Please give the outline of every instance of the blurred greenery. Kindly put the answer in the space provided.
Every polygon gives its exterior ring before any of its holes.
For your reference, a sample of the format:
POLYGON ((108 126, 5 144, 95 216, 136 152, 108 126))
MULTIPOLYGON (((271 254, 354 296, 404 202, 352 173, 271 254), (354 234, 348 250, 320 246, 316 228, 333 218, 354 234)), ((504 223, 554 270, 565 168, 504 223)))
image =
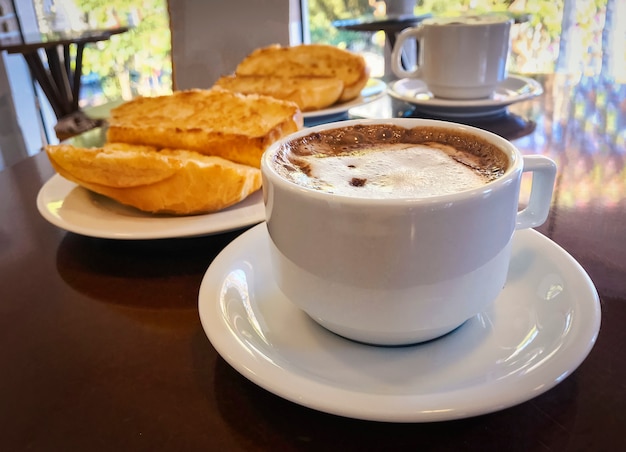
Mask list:
POLYGON ((373 15, 375 8, 371 5, 369 0, 308 0, 309 11, 309 27, 312 42, 322 42, 344 48, 348 47, 357 43, 364 46, 363 33, 341 30, 331 25, 336 20, 367 16, 373 15))
POLYGON ((96 105, 116 99, 129 99, 137 95, 153 95, 171 92, 172 83, 171 44, 167 0, 75 0, 76 5, 86 13, 88 24, 94 28, 107 28, 119 26, 131 26, 128 32, 113 36, 110 40, 101 42, 96 44, 98 51, 88 48, 83 54, 83 73, 85 77, 81 105, 96 105))

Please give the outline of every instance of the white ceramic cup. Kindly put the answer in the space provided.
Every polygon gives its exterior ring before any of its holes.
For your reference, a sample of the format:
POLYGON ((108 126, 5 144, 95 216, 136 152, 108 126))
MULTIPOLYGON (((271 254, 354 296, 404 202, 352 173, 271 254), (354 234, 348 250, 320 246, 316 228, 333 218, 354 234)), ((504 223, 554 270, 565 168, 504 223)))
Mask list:
POLYGON ((471 99, 486 98, 492 95, 498 84, 506 78, 507 73, 506 66, 509 53, 511 20, 507 15, 464 16, 449 18, 430 18, 423 21, 416 27, 405 29, 398 35, 391 56, 392 71, 398 78, 418 78, 424 82, 435 97, 454 99, 471 99), (403 68, 401 60, 402 49, 406 40, 414 37, 419 43, 419 54, 417 66, 411 69, 403 68))
MULTIPOLYGON (((270 254, 277 284, 285 296, 327 329, 347 338, 366 343, 381 345, 411 344, 436 338, 454 330, 493 302, 503 288, 507 275, 512 237, 515 229, 534 227, 544 222, 550 207, 556 168, 551 160, 542 156, 524 156, 508 141, 487 131, 448 122, 408 118, 379 120, 354 120, 327 124, 302 130, 274 144, 265 152, 261 163, 267 227, 270 239, 270 254), (508 158, 508 168, 502 176, 475 189, 427 198, 401 199, 372 199, 333 194, 303 187, 291 181, 276 170, 275 158, 283 145, 296 138, 333 128, 351 126, 357 124, 392 124, 406 128, 433 126, 452 132, 468 132, 496 145, 508 158), (522 172, 533 172, 532 187, 528 206, 517 212, 522 172)), ((314 136, 309 142, 314 146, 314 136)))

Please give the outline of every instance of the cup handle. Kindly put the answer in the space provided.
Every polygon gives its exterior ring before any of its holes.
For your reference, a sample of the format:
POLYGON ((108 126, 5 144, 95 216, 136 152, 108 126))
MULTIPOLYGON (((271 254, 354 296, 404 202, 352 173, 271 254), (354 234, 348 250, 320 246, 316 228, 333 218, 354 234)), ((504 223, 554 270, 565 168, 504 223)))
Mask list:
POLYGON ((416 63, 415 69, 408 71, 403 68, 401 59, 404 42, 411 37, 415 37, 418 41, 422 34, 423 27, 420 25, 414 28, 408 28, 402 31, 396 38, 394 46, 392 50, 391 61, 392 70, 395 75, 400 78, 417 78, 421 77, 422 71, 418 63, 416 63))
POLYGON ((556 175, 556 164, 550 159, 544 156, 539 155, 523 156, 523 172, 532 172, 532 182, 531 191, 528 204, 525 208, 518 212, 516 222, 516 229, 524 229, 539 226, 545 222, 549 213, 556 175))

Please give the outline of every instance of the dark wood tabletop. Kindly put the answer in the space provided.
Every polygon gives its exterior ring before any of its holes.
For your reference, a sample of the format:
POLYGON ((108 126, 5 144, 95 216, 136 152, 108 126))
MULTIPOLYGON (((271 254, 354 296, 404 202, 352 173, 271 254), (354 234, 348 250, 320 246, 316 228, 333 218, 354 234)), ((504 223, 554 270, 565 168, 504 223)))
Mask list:
MULTIPOLYGON (((619 129, 606 128, 591 114, 557 115, 557 87, 547 83, 545 95, 516 107, 521 114, 529 114, 538 122, 533 132, 514 141, 524 153, 548 154, 560 167, 550 219, 538 230, 563 247, 587 270, 599 292, 603 314, 602 325, 596 344, 582 365, 553 389, 518 406, 473 418, 439 423, 392 424, 361 421, 318 412, 287 401, 249 382, 217 354, 203 331, 197 310, 200 281, 215 256, 243 231, 196 238, 138 241, 97 239, 66 232, 44 221, 34 203, 42 184, 54 174, 44 154, 36 155, 0 173, 0 351, 1 447, 5 450, 262 450, 336 449, 353 450, 421 448, 432 450, 622 450, 626 443, 623 428, 626 424, 626 364, 624 358, 626 337, 626 169, 624 165, 624 104, 617 103, 588 107, 600 112, 611 105, 617 113, 619 129)), ((587 94, 579 95, 580 83, 574 93, 560 90, 569 102, 582 102, 581 109, 594 100, 587 94)))

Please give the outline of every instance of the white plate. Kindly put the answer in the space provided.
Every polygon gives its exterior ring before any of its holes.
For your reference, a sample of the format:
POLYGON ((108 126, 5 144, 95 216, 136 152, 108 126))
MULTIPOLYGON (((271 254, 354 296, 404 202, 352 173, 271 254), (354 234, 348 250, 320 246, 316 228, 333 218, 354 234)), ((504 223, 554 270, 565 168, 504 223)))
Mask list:
POLYGON ((222 211, 210 214, 191 216, 152 215, 120 204, 108 198, 91 192, 56 174, 40 188, 37 200, 37 206, 42 216, 51 223, 58 227, 68 231, 92 237, 131 240, 173 238, 215 234, 238 229, 264 221, 265 214, 261 191, 256 192, 241 202, 222 211))
POLYGON ((384 81, 377 79, 370 79, 367 84, 361 92, 360 96, 350 101, 334 105, 327 108, 314 111, 303 112, 303 117, 306 123, 307 121, 339 115, 347 113, 349 109, 358 106, 364 105, 377 99, 384 95, 386 85, 384 81))
POLYGON ((500 410, 528 400, 550 389, 572 373, 586 357, 595 342, 600 327, 600 306, 596 291, 589 277, 577 262, 555 243, 533 230, 526 230, 515 233, 511 266, 505 288, 492 307, 471 319, 451 334, 432 342, 406 347, 377 347, 356 343, 332 334, 318 325, 285 298, 276 286, 268 255, 269 251, 266 224, 260 224, 238 237, 214 260, 204 277, 199 294, 199 313, 204 330, 218 353, 241 374, 260 386, 290 401, 325 412, 360 419, 395 422, 419 422, 458 419, 500 410))
POLYGON ((498 114, 504 111, 508 105, 535 97, 543 93, 543 89, 540 83, 530 78, 519 76, 510 76, 496 87, 495 93, 488 99, 457 100, 436 98, 429 91, 425 83, 419 79, 400 79, 390 84, 388 88, 389 94, 394 97, 414 105, 421 111, 443 117, 477 117, 498 114))

